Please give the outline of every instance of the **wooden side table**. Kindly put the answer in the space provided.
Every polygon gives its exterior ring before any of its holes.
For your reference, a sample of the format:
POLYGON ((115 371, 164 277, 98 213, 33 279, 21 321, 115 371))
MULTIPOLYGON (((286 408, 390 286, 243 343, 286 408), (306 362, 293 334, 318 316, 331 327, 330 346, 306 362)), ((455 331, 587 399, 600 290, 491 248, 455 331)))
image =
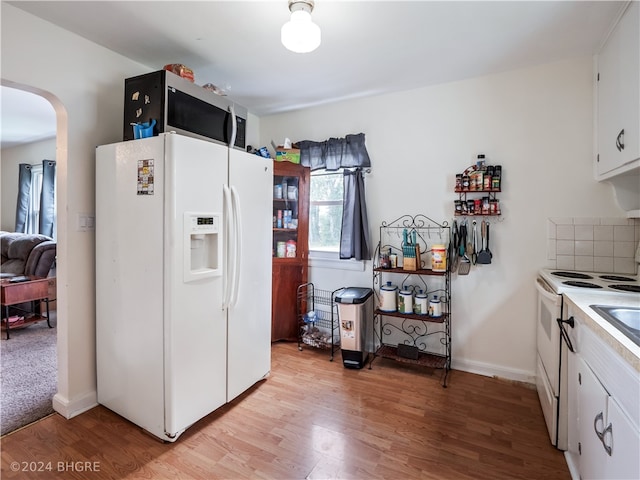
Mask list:
MULTIPOLYGON (((0 279, 1 303, 5 319, 4 326, 6 330, 6 338, 9 339, 10 335, 9 307, 13 305, 29 302, 40 301, 46 303, 46 317, 37 312, 26 312, 24 322, 20 322, 20 327, 46 319, 49 328, 53 328, 50 323, 49 314, 48 285, 48 278, 29 276, 27 277, 12 277, 0 279), (11 281, 17 278, 23 279, 21 281, 11 281)), ((17 324, 14 328, 18 328, 17 324)))

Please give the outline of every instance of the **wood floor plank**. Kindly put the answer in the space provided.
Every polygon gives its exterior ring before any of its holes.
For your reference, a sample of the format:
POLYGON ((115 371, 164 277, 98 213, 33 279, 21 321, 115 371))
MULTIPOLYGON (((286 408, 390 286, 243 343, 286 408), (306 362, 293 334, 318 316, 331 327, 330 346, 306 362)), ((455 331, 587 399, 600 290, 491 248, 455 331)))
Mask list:
POLYGON ((452 370, 446 388, 442 388, 439 372, 377 359, 372 369, 350 370, 342 367, 340 354, 330 363, 326 352, 305 348, 301 353, 293 343, 275 343, 272 348, 272 371, 268 378, 237 399, 193 425, 174 443, 162 443, 101 405, 68 421, 56 414, 1 439, 2 479, 42 478, 87 479, 346 479, 570 479, 562 453, 551 446, 535 390, 526 386, 452 370), (29 471, 39 463, 53 466, 50 472, 29 471), (92 464, 97 471, 86 471, 92 464))

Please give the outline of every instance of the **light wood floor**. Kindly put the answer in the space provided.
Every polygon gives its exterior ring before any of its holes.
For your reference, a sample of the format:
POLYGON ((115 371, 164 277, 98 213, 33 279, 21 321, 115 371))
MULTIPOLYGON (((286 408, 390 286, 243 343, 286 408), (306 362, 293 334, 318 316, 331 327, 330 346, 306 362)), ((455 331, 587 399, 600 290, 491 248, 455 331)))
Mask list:
POLYGON ((535 390, 520 385, 457 371, 451 372, 447 388, 441 388, 440 373, 378 359, 371 370, 344 370, 339 353, 334 362, 329 362, 327 353, 307 348, 299 352, 294 343, 273 344, 272 375, 237 400, 196 423, 173 444, 163 444, 101 405, 68 421, 56 414, 2 438, 2 478, 125 479, 199 479, 306 479, 570 479, 562 453, 550 445, 535 390), (30 470, 45 469, 41 474, 30 470))

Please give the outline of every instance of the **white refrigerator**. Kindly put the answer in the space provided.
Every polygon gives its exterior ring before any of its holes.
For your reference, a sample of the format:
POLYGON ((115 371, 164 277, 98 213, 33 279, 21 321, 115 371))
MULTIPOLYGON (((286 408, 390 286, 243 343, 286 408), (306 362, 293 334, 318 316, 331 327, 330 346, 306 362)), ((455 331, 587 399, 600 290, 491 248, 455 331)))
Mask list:
POLYGON ((172 133, 97 147, 96 166, 96 340, 98 402, 165 441, 175 441, 187 427, 232 400, 270 373, 272 218, 273 161, 214 143, 172 133))

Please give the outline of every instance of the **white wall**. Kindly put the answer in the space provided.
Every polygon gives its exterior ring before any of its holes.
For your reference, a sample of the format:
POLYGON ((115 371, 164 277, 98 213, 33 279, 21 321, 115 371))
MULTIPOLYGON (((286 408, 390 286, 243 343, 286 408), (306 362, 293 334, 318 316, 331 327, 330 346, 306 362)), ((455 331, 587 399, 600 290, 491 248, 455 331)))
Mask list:
MULTIPOLYGON (((535 371, 535 308, 534 281, 537 270, 546 264, 547 217, 620 217, 624 213, 616 206, 610 185, 596 183, 592 178, 593 113, 592 58, 572 60, 399 93, 349 101, 261 118, 261 146, 288 137, 295 141, 305 139, 318 141, 364 131, 373 169, 366 182, 369 217, 375 244, 379 236, 377 227, 382 220, 390 221, 402 215, 423 213, 437 221, 452 221, 455 175, 474 163, 477 153, 485 153, 489 164, 503 165, 503 190, 499 197, 503 215, 491 225, 491 247, 494 257, 491 265, 473 267, 470 276, 455 276, 453 282, 453 368, 531 381, 535 371)), ((320 288, 332 289, 350 281, 355 286, 371 286, 371 262, 363 273, 313 269, 310 275, 320 288)))
POLYGON ((56 160, 55 149, 56 138, 52 138, 15 147, 2 149, 0 153, 1 159, 1 176, 0 203, 1 207, 0 212, 0 230, 9 231, 13 231, 15 227, 15 219, 18 185, 19 163, 28 163, 34 165, 41 165, 43 159, 52 160, 56 160))
POLYGON ((69 418, 96 403, 95 355, 95 280, 94 265, 95 243, 93 233, 76 231, 78 213, 94 213, 95 169, 95 146, 122 139, 123 79, 151 69, 145 67, 2 2, 1 7, 1 72, 3 84, 15 87, 25 86, 51 101, 57 115, 56 155, 57 159, 58 215, 57 325, 58 331, 58 392, 54 400, 54 409, 69 418))

